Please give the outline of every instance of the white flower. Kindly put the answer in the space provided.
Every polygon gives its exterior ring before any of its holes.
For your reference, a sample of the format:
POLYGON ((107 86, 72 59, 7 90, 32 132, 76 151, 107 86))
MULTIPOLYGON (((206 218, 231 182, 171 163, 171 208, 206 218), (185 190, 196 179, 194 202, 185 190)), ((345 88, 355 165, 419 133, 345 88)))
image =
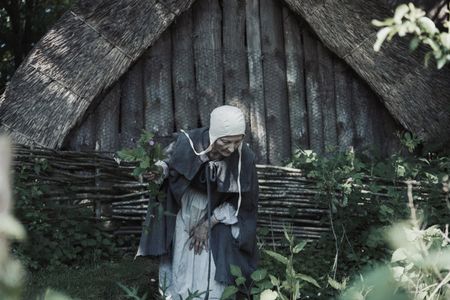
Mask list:
POLYGON ((373 47, 374 51, 376 51, 376 52, 380 50, 382 44, 387 37, 390 32, 391 32, 391 28, 389 27, 384 27, 377 32, 377 39, 373 47))
POLYGON ((440 39, 442 44, 445 48, 450 49, 450 34, 445 32, 440 34, 440 39))
POLYGON ((418 19, 418 23, 421 28, 427 32, 431 34, 433 34, 437 32, 438 31, 433 21, 427 17, 422 17, 418 19))
POLYGON ((409 8, 408 5, 404 4, 402 4, 396 8, 394 18, 394 22, 397 24, 401 24, 402 22, 402 18, 409 12, 409 8))
POLYGON ((271 289, 267 289, 263 291, 260 296, 260 300, 275 300, 278 296, 277 292, 275 291, 269 290, 271 289))

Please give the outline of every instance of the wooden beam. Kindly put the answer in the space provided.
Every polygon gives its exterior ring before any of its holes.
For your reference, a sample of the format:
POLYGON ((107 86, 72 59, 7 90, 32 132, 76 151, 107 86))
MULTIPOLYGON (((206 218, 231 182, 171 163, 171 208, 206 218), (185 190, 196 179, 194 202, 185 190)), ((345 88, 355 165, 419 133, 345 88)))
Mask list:
POLYGON ((248 56, 249 87, 250 103, 250 125, 252 136, 251 144, 257 158, 257 162, 262 163, 268 163, 267 152, 266 117, 266 111, 264 99, 264 93, 263 70, 262 61, 261 38, 260 23, 259 0, 246 0, 246 32, 248 56))
POLYGON ((284 52, 282 9, 278 1, 271 0, 260 0, 261 34, 261 44, 263 56, 264 93, 266 108, 266 126, 268 141, 268 162, 274 164, 278 164, 290 158, 291 154, 290 128, 286 79, 286 67, 284 57, 284 52))

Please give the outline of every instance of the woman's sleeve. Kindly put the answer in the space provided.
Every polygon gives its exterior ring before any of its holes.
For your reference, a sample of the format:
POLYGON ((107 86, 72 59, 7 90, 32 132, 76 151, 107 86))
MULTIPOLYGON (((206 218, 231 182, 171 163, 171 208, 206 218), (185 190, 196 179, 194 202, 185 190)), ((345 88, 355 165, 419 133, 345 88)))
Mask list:
POLYGON ((213 214, 215 219, 222 223, 226 225, 231 225, 231 229, 232 235, 236 240, 239 237, 240 229, 237 223, 238 223, 238 219, 235 214, 236 214, 236 210, 230 203, 226 202, 225 202, 219 206, 215 209, 213 214))
POLYGON ((172 141, 168 146, 163 149, 163 154, 164 152, 165 157, 163 160, 159 160, 154 164, 157 166, 161 167, 162 169, 162 176, 161 180, 163 180, 167 178, 169 174, 169 163, 173 152, 175 147, 176 141, 172 141))
POLYGON ((254 164, 252 174, 252 187, 250 191, 243 194, 243 204, 245 200, 245 205, 241 206, 238 216, 238 225, 240 229, 239 235, 237 239, 240 248, 245 251, 249 253, 254 253, 256 245, 256 234, 257 214, 259 191, 257 174, 256 170, 256 166, 254 164))

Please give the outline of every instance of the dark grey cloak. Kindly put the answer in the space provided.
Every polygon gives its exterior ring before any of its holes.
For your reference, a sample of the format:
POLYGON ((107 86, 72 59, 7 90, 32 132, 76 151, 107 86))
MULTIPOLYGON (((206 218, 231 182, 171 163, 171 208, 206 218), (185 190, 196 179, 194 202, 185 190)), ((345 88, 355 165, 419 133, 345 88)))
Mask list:
MULTIPOLYGON (((241 187, 242 199, 238 217, 239 235, 237 239, 232 236, 231 226, 220 223, 213 227, 211 233, 210 246, 216 267, 215 280, 225 284, 233 283, 234 279, 230 272, 230 264, 239 266, 243 274, 248 278, 256 268, 258 260, 256 244, 256 231, 258 196, 259 189, 255 164, 255 156, 248 146, 243 144, 241 153, 242 157, 241 166, 241 187)), ((192 150, 186 136, 180 134, 173 148, 171 155, 167 162, 169 166, 169 175, 161 187, 166 199, 150 199, 149 208, 153 200, 160 201, 165 212, 158 217, 154 217, 159 213, 152 209, 148 209, 141 238, 137 256, 158 256, 171 253, 172 242, 175 228, 176 215, 181 207, 180 203, 183 194, 209 160, 206 155, 197 156, 192 150)), ((217 170, 217 180, 212 186, 212 210, 227 200, 237 209, 238 192, 237 183, 239 152, 235 151, 232 155, 214 163, 217 170)), ((188 132, 194 144, 196 151, 202 151, 209 146, 209 133, 208 128, 199 128, 188 132)))

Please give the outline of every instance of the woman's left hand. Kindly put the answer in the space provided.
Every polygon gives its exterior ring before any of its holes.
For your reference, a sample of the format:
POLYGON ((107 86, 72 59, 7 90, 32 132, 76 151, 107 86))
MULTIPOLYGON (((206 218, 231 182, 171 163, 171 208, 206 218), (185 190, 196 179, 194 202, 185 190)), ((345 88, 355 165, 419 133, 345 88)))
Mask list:
POLYGON ((195 248, 194 249, 194 253, 197 254, 201 254, 201 253, 204 247, 207 252, 208 250, 208 223, 209 222, 205 221, 194 227, 191 231, 191 236, 192 236, 190 245, 189 249, 195 248))

